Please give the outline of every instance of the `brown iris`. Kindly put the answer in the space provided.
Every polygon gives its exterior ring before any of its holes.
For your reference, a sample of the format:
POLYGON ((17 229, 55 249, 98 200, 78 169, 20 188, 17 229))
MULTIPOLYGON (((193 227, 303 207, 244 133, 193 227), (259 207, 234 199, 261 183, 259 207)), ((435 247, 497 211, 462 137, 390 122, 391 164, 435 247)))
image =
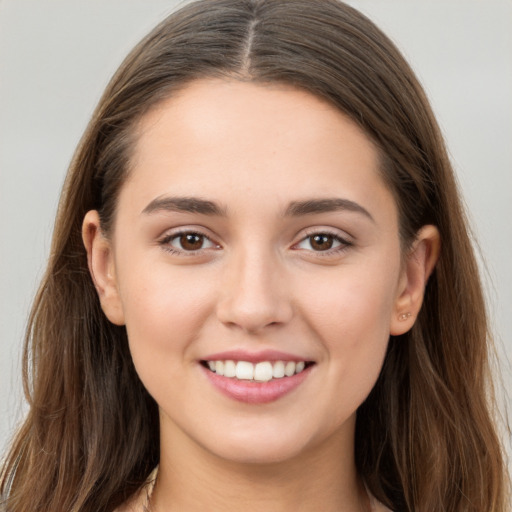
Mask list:
POLYGON ((204 236, 199 234, 193 233, 182 234, 179 238, 180 244, 183 249, 192 251, 201 249, 204 242, 204 236))
POLYGON ((317 234, 310 237, 310 241, 311 247, 315 250, 319 251, 323 251, 328 250, 332 248, 334 242, 334 238, 332 235, 324 234, 317 234))

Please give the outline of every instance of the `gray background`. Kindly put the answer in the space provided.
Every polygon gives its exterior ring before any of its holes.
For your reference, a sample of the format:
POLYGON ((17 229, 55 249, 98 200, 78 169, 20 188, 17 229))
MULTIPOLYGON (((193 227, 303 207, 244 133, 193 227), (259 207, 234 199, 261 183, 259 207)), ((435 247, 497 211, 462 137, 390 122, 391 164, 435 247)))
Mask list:
MULTIPOLYGON (((73 151, 98 99, 109 78, 131 47, 179 2, 168 0, 90 0, 81 2, 65 0, 0 0, 0 344, 0 453, 23 413, 20 362, 22 337, 29 308, 48 255, 52 225, 61 185, 73 151)), ((484 275, 504 385, 499 389, 512 389, 512 259, 512 0, 401 0, 366 0, 349 2, 371 17, 401 48, 424 84, 445 135, 467 204, 468 213, 481 248, 484 275)), ((502 411, 511 403, 502 393, 502 411)))

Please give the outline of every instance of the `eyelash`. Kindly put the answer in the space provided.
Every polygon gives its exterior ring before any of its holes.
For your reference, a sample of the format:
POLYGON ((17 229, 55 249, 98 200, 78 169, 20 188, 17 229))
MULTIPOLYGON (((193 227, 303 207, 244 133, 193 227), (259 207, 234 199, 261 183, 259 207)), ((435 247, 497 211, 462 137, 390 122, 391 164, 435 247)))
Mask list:
MULTIPOLYGON (((172 246, 170 242, 186 235, 193 235, 200 237, 205 241, 210 242, 216 249, 221 246, 215 243, 210 237, 198 231, 192 230, 187 230, 168 234, 159 241, 159 245, 166 251, 172 254, 183 256, 196 256, 201 254, 210 248, 203 248, 195 250, 177 249, 172 246)), ((318 251, 305 249, 294 249, 297 250, 304 250, 313 253, 319 257, 327 257, 335 255, 345 251, 354 244, 337 234, 327 229, 324 230, 318 230, 310 232, 292 247, 293 248, 313 237, 322 235, 330 237, 335 241, 339 243, 339 246, 322 251, 318 251)))
POLYGON ((298 243, 294 244, 294 247, 296 247, 300 244, 309 239, 311 240, 314 236, 322 236, 320 235, 331 237, 334 241, 339 243, 339 246, 322 251, 317 251, 305 249, 295 249, 298 250, 305 250, 314 253, 315 257, 331 257, 339 254, 345 251, 353 245, 353 243, 346 239, 340 236, 339 234, 329 230, 330 229, 320 229, 322 230, 317 230, 306 232, 306 236, 301 239, 298 243))
POLYGON ((166 251, 172 254, 183 256, 196 256, 203 253, 207 249, 203 248, 195 250, 177 249, 172 246, 171 243, 173 240, 178 239, 183 236, 190 235, 201 237, 204 240, 210 242, 214 246, 218 248, 220 246, 211 240, 211 238, 204 234, 199 231, 193 230, 183 230, 185 231, 175 232, 167 235, 159 241, 159 245, 166 251))

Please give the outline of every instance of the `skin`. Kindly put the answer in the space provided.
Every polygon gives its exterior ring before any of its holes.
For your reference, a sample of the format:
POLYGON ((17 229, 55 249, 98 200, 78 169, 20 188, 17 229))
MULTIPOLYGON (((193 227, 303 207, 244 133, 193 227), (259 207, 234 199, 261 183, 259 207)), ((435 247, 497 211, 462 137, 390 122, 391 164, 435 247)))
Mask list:
POLYGON ((423 227, 408 254, 401 254, 396 203, 379 173, 377 152, 369 138, 349 119, 321 99, 290 87, 213 79, 194 82, 147 114, 138 126, 138 138, 129 176, 121 189, 113 233, 102 235, 97 212, 89 212, 84 221, 83 234, 91 271, 105 314, 115 324, 126 325, 132 356, 141 379, 159 406, 161 423, 161 462, 152 504, 153 510, 204 510, 359 511, 367 506, 356 472, 353 454, 356 410, 370 392, 380 372, 390 334, 398 335, 410 329, 420 308, 425 285, 439 252, 439 236, 434 226, 423 227), (315 363, 305 381, 288 395, 268 404, 245 404, 224 396, 210 384, 199 361, 214 353, 230 349, 285 351, 315 363), (286 216, 291 202, 327 198, 350 200, 368 213, 347 209, 286 216), (147 207, 163 197, 196 197, 219 204, 220 215, 147 207), (180 244, 179 232, 201 233, 194 250, 180 244), (330 250, 312 244, 311 235, 325 233, 330 250))

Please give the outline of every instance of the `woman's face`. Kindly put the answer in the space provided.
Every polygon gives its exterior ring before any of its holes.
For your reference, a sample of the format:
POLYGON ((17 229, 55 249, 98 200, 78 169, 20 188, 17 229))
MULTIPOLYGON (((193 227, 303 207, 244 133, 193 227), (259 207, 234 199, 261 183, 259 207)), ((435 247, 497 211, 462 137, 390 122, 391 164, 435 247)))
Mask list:
POLYGON ((138 374, 160 408, 162 439, 237 461, 264 462, 287 460, 324 443, 352 443, 356 410, 371 390, 379 374, 390 335, 406 331, 410 324, 397 320, 406 303, 407 273, 401 263, 397 210, 393 197, 379 174, 376 149, 362 131, 340 112, 316 97, 290 87, 217 80, 196 81, 149 113, 141 122, 130 175, 121 189, 113 233, 108 241, 97 234, 96 280, 105 313, 113 322, 126 325, 130 348, 138 374))

